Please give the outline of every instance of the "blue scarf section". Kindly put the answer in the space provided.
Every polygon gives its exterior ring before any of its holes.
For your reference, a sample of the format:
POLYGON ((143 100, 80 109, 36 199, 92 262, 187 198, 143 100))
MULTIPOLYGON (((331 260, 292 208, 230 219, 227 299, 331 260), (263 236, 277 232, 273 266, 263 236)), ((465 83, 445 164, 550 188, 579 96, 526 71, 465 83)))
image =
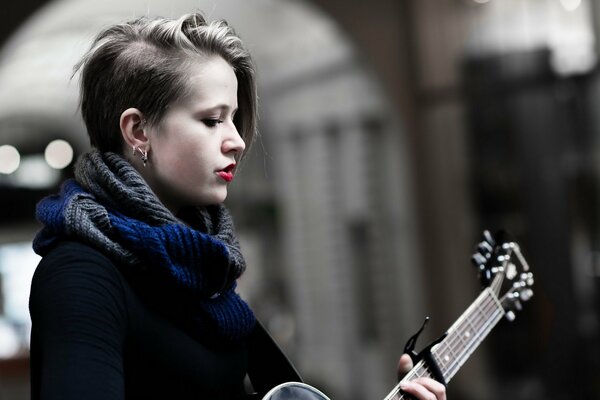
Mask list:
POLYGON ((177 287, 190 293, 197 303, 198 313, 193 318, 201 334, 232 341, 236 341, 246 336, 254 328, 255 318, 250 308, 235 291, 237 279, 246 267, 234 234, 233 224, 226 209, 221 205, 196 210, 197 226, 191 227, 171 214, 160 202, 129 163, 116 154, 92 152, 81 157, 76 167, 76 180, 67 180, 61 188, 60 193, 43 199, 37 206, 36 216, 44 226, 34 240, 33 246, 35 251, 43 257, 58 241, 68 239, 81 241, 94 247, 108 256, 121 268, 133 268, 141 266, 159 271, 177 287))

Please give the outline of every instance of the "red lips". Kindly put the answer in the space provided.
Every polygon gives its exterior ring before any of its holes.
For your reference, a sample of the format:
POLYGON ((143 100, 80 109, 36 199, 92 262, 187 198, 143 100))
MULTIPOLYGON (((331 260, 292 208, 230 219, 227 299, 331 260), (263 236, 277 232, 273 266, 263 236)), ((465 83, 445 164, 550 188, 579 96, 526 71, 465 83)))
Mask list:
POLYGON ((220 177, 227 182, 231 182, 233 180, 234 176, 234 175, 233 171, 235 167, 235 163, 232 163, 222 170, 219 171, 218 170, 216 174, 220 177))

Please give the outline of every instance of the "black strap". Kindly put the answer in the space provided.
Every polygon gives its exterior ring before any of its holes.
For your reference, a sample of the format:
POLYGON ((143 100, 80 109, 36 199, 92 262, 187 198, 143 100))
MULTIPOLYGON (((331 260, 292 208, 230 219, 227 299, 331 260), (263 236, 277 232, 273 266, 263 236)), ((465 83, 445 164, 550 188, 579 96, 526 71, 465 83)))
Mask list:
POLYGON ((274 340, 265 329, 258 321, 256 327, 248 339, 248 353, 249 357, 248 374, 254 388, 259 393, 266 393, 272 388, 282 383, 292 381, 303 382, 298 372, 274 340))

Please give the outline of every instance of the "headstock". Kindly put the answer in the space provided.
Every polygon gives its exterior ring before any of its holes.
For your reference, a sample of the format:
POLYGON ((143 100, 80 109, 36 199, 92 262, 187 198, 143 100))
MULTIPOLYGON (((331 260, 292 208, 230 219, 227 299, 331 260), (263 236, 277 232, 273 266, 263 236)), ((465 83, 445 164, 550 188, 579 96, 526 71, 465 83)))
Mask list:
POLYGON ((518 244, 508 238, 508 234, 502 231, 493 236, 486 229, 483 233, 483 240, 477 245, 476 250, 471 259, 478 271, 481 283, 484 288, 490 287, 497 297, 505 311, 506 318, 512 321, 515 317, 515 311, 520 311, 522 307, 522 302, 528 301, 533 295, 532 286, 534 282, 533 274, 529 271, 529 267, 520 250, 518 244))

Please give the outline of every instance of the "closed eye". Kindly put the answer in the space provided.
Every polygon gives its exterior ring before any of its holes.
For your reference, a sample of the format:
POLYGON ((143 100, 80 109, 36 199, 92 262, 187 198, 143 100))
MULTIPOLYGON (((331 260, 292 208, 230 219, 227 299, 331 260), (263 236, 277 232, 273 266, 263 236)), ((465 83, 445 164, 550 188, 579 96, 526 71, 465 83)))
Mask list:
POLYGON ((219 124, 223 123, 223 121, 219 119, 213 118, 209 118, 207 119, 203 119, 202 121, 207 127, 211 128, 215 127, 219 124))

